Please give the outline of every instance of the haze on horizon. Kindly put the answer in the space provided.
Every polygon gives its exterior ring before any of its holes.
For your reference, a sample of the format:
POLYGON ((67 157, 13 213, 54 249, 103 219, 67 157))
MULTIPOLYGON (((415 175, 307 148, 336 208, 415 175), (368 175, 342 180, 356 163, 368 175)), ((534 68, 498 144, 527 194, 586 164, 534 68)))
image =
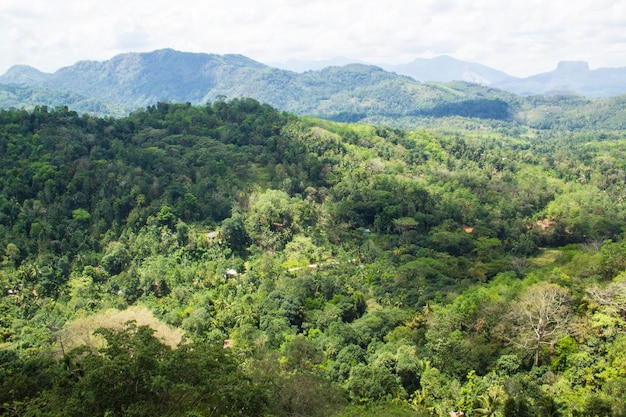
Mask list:
POLYGON ((15 64, 26 64, 48 73, 83 60, 106 60, 125 52, 143 52, 166 48, 189 52, 238 53, 261 62, 274 65, 292 60, 314 61, 343 57, 370 63, 403 64, 415 59, 449 55, 459 59, 480 63, 516 76, 522 77, 552 70, 560 60, 581 60, 589 62, 591 68, 626 66, 626 3, 609 0, 556 0, 549 2, 534 0, 511 0, 506 5, 496 0, 424 0, 417 2, 406 0, 343 0, 339 2, 327 0, 267 0, 261 3, 250 0, 233 0, 229 2, 181 0, 177 2, 128 0, 50 2, 46 0, 4 0, 0 6, 0 36, 3 40, 0 57, 0 75, 15 64))

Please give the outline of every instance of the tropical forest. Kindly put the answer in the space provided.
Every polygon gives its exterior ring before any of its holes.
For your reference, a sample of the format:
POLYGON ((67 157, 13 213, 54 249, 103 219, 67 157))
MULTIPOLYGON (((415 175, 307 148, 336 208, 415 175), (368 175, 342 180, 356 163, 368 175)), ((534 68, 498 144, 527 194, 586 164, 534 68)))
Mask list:
POLYGON ((617 100, 597 103, 592 117, 586 117, 569 97, 534 97, 534 111, 516 119, 500 117, 500 106, 477 118, 459 111, 425 114, 421 124, 351 123, 351 116, 329 120, 287 113, 251 98, 221 98, 201 104, 158 102, 120 116, 82 115, 65 106, 0 109, 0 416, 296 417, 300 416, 373 417, 485 416, 512 417, 626 417, 626 139, 617 100))

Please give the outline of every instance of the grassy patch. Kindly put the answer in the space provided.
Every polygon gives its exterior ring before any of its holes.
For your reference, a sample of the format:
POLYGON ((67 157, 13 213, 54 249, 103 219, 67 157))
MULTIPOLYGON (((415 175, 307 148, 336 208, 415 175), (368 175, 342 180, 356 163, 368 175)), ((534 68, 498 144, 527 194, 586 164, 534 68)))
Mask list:
POLYGON ((101 347, 104 342, 101 337, 94 335, 94 331, 100 328, 105 328, 122 329, 127 321, 135 321, 138 326, 146 325, 152 328, 155 332, 155 336, 164 343, 171 347, 176 347, 182 339, 183 333, 182 329, 173 328, 158 320, 147 307, 139 306, 134 306, 123 310, 109 309, 87 317, 81 317, 66 323, 59 339, 58 353, 66 352, 76 347, 84 345, 94 347, 101 347))
POLYGON ((554 264, 560 259, 561 253, 558 249, 542 249, 539 254, 530 259, 531 265, 538 267, 542 267, 554 264))

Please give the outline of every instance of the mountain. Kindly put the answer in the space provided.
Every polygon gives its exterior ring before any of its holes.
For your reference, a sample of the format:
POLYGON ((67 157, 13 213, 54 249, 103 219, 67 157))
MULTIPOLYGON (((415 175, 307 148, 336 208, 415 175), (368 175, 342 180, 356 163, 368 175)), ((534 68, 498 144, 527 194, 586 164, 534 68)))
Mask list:
POLYGON ((129 53, 116 56, 110 60, 102 62, 90 61, 81 61, 74 65, 60 69, 49 77, 42 79, 33 85, 59 90, 65 90, 108 102, 116 102, 129 109, 140 107, 162 100, 178 102, 202 102, 205 98, 206 93, 216 86, 221 84, 224 78, 243 77, 254 71, 270 68, 240 55, 224 55, 183 53, 168 49, 146 53, 129 53))
MULTIPOLYGON (((418 81, 446 82, 457 81, 464 81, 499 88, 517 94, 525 96, 534 95, 578 95, 593 98, 603 98, 616 96, 626 93, 626 67, 616 68, 602 68, 590 71, 588 63, 581 61, 561 61, 553 71, 523 78, 515 77, 493 68, 477 63, 465 61, 444 55, 429 59, 418 58, 408 63, 396 65, 382 63, 377 65, 387 71, 408 76, 418 81)), ((336 58, 331 60, 319 61, 290 61, 276 66, 298 72, 315 71, 331 66, 341 66, 356 62, 347 58, 336 58)))
POLYGON ((587 62, 581 61, 561 61, 555 70, 521 79, 515 78, 503 79, 494 83, 494 86, 522 95, 531 95, 540 94, 545 95, 568 94, 580 95, 588 97, 610 97, 626 93, 626 67, 616 68, 602 68, 595 70, 590 70, 587 62))
POLYGON ((0 77, 0 82, 4 84, 31 85, 38 85, 44 82, 48 78, 50 77, 50 74, 42 72, 35 68, 27 65, 15 65, 8 70, 5 74, 0 77))
MULTIPOLYGON (((578 115, 576 106, 588 105, 585 100, 562 99, 542 101, 523 97, 538 94, 553 95, 583 93, 591 97, 604 97, 613 92, 626 92, 626 69, 602 69, 591 71, 586 63, 561 63, 555 71, 522 79, 515 78, 488 67, 444 56, 428 60, 419 59, 403 66, 387 67, 356 63, 308 71, 301 73, 276 68, 240 55, 225 55, 179 52, 169 48, 146 53, 129 53, 118 55, 107 61, 82 61, 49 75, 27 66, 15 66, 0 77, 0 108, 32 108, 37 105, 68 106, 80 113, 120 116, 158 102, 176 102, 200 104, 224 98, 250 97, 284 111, 339 121, 364 122, 409 127, 423 124, 430 119, 450 116, 523 122, 529 120, 541 126, 554 124, 544 118, 567 108, 570 115, 578 115), (537 112, 536 106, 544 106, 537 112)), ((621 105, 610 104, 610 108, 620 113, 621 105)))
POLYGON ((355 63, 366 64, 366 62, 346 57, 336 57, 331 59, 319 60, 297 60, 291 59, 284 62, 269 63, 274 67, 286 70, 300 73, 308 71, 314 71, 321 70, 328 67, 335 66, 342 66, 355 63))
POLYGON ((395 65, 382 65, 386 70, 409 76, 420 81, 430 81, 445 82, 458 80, 488 85, 509 80, 514 80, 515 78, 503 72, 480 64, 459 60, 449 56, 441 56, 431 59, 427 59, 419 58, 407 64, 395 65))
POLYGON ((65 106, 82 113, 86 113, 102 115, 123 115, 128 112, 122 107, 113 103, 108 103, 69 91, 51 89, 43 87, 35 86, 30 87, 25 85, 11 84, 0 84, 0 107, 5 108, 33 108, 37 106, 46 106, 50 107, 65 106))
MULTIPOLYGON (((357 121, 374 116, 436 116, 456 114, 472 117, 485 117, 486 112, 493 113, 494 105, 508 107, 501 99, 512 101, 514 96, 501 91, 459 83, 448 84, 422 83, 406 76, 388 72, 374 65, 354 64, 301 73, 277 69, 239 55, 221 55, 180 52, 168 49, 145 53, 126 53, 103 62, 85 61, 63 68, 48 76, 33 76, 33 70, 15 66, 0 78, 0 83, 15 83, 18 79, 20 87, 42 88, 87 97, 111 107, 121 108, 128 112, 160 101, 202 103, 222 97, 251 97, 285 111, 345 121, 357 121)), ((510 117, 508 108, 502 108, 492 117, 501 119, 510 117)), ((68 105, 62 99, 58 105, 68 105)))
MULTIPOLYGON (((418 58, 408 63, 396 65, 381 63, 377 65, 387 71, 408 76, 418 81, 429 82, 440 82, 463 81, 499 88, 517 94, 525 96, 534 95, 578 95, 593 98, 602 98, 618 96, 626 93, 626 67, 614 68, 600 68, 596 70, 590 70, 587 62, 581 61, 563 61, 558 63, 557 68, 553 71, 522 78, 512 76, 502 71, 477 63, 465 61, 444 55, 429 59, 418 58)), ((315 71, 331 66, 343 66, 356 61, 344 57, 321 61, 290 61, 276 66, 298 72, 315 71)))

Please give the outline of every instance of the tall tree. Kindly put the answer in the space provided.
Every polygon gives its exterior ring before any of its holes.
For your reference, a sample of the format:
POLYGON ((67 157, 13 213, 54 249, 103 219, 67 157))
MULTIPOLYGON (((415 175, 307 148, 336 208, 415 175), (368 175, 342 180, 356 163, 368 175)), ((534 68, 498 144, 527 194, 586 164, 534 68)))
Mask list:
POLYGON ((511 310, 503 324, 507 328, 506 337, 515 345, 534 352, 534 365, 539 366, 542 347, 546 345, 553 345, 558 338, 566 333, 566 329, 571 313, 570 301, 571 297, 568 290, 556 284, 545 282, 541 282, 531 286, 523 292, 519 300, 513 303, 511 310))

